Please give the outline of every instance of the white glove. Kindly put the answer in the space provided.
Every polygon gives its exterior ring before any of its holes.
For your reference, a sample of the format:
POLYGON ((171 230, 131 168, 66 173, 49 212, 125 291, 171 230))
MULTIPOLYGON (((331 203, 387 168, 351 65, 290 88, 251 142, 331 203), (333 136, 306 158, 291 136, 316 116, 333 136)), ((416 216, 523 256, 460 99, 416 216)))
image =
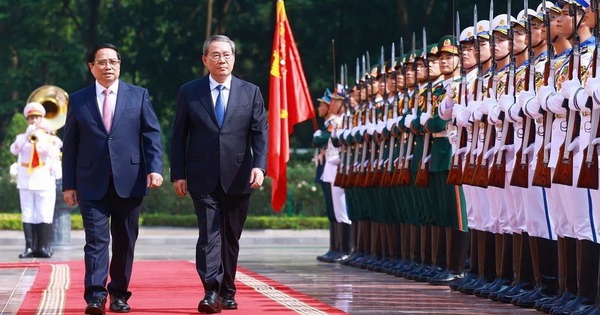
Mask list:
POLYGON ((599 144, 600 142, 600 138, 596 138, 590 143, 595 146, 599 144))
POLYGON ((495 154, 495 149, 492 145, 492 147, 486 151, 483 158, 486 160, 487 160, 495 154))
POLYGON ((431 154, 427 155, 427 156, 423 161, 423 163, 428 163, 431 158, 431 154))
POLYGON ((561 96, 566 99, 570 99, 571 96, 573 92, 582 87, 580 82, 579 79, 575 78, 573 79, 567 80, 563 82, 560 92, 561 96))
POLYGON ((396 124, 396 121, 393 119, 388 119, 386 123, 386 127, 390 132, 393 128, 394 124, 396 124))
POLYGON ((26 137, 28 137, 34 132, 38 129, 37 128, 33 123, 32 125, 28 125, 28 126, 25 133, 26 137))
POLYGON ((547 98, 552 94, 556 93, 556 91, 553 85, 543 85, 545 86, 541 86, 537 93, 536 98, 537 103, 543 108, 541 109, 547 110, 547 98))
POLYGON ((466 106, 463 104, 456 104, 452 109, 452 118, 455 119, 458 117, 458 113, 464 110, 466 110, 466 106))
POLYGON ((335 128, 333 129, 337 128, 338 125, 336 121, 334 120, 336 119, 334 119, 330 121, 330 126, 332 126, 332 128, 335 128))
POLYGON ((503 145, 500 149, 501 151, 505 151, 507 159, 508 162, 509 158, 509 157, 513 157, 515 152, 515 148, 514 144, 510 144, 508 145, 503 145))
POLYGON ((546 103, 547 109, 548 110, 555 114, 565 114, 566 112, 566 108, 562 107, 562 105, 564 98, 560 95, 558 93, 554 94, 551 94, 548 98, 546 103))
POLYGON ((416 117, 416 116, 412 114, 407 114, 409 115, 406 115, 404 122, 405 127, 410 129, 412 122, 416 117))
POLYGON ((576 137, 572 140, 567 149, 568 152, 578 152, 579 150, 579 137, 580 136, 576 137))
POLYGON ((386 126, 386 122, 380 122, 376 125, 376 129, 377 133, 381 134, 383 131, 383 130, 386 126))
POLYGON ((513 96, 512 95, 508 95, 504 94, 498 99, 498 105, 500 109, 506 113, 508 112, 509 108, 513 105, 515 101, 513 96))
POLYGON ((593 108, 596 109, 600 108, 600 102, 596 101, 600 99, 600 76, 593 78, 589 78, 586 83, 585 90, 588 96, 592 97, 593 101, 593 108))
POLYGON ((488 109, 488 122, 495 125, 496 124, 500 123, 499 118, 500 113, 501 111, 497 103, 493 103, 488 109))
POLYGON ((481 103, 481 107, 480 105, 479 109, 483 115, 488 115, 490 110, 496 103, 496 99, 494 98, 485 98, 481 103))
POLYGON ((425 112, 420 115, 420 124, 424 126, 425 126, 428 120, 431 119, 431 114, 425 112))
POLYGON ((535 145, 536 144, 533 143, 529 144, 527 148, 523 151, 523 154, 527 155, 533 152, 535 147, 535 145))
POLYGON ((359 127, 359 132, 360 136, 364 136, 364 135, 367 130, 367 126, 365 125, 363 125, 359 127))
POLYGON ((366 131, 369 135, 373 135, 376 129, 376 126, 374 124, 370 123, 368 125, 367 123, 366 131))
POLYGON ((538 102, 536 97, 534 97, 529 100, 525 102, 523 109, 525 114, 533 119, 535 119, 543 117, 543 116, 540 112, 540 106, 538 102))
POLYGON ((313 134, 313 138, 316 138, 321 136, 322 135, 322 131, 320 130, 316 130, 313 134))
POLYGON ((469 109, 472 114, 472 120, 475 121, 480 121, 481 119, 481 115, 478 115, 478 110, 481 105, 481 101, 471 101, 468 107, 469 109))
POLYGON ((466 146, 461 148, 460 148, 453 154, 456 155, 463 155, 468 151, 468 147, 466 146))
POLYGON ((535 96, 536 96, 534 91, 523 91, 518 94, 516 103, 518 104, 519 108, 525 108, 526 104, 531 100, 535 98, 535 96))
POLYGON ((399 124, 402 119, 402 117, 404 116, 400 115, 395 119, 394 123, 397 125, 399 124))
POLYGON ((344 130, 343 134, 342 135, 345 140, 349 135, 350 135, 352 131, 350 130, 344 130))
POLYGON ((471 122, 469 121, 469 117, 471 113, 468 109, 464 108, 458 112, 456 117, 457 125, 461 126, 462 127, 467 127, 471 126, 471 122))

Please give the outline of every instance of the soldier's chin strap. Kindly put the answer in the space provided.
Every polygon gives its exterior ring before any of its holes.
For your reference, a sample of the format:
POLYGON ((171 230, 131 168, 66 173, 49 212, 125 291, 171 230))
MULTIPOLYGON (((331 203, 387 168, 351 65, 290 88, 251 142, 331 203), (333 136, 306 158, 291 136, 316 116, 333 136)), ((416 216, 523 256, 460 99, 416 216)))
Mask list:
POLYGON ((509 57, 510 53, 507 53, 506 55, 500 58, 497 58, 496 61, 500 61, 508 57, 509 57))
POLYGON ((517 53, 514 53, 515 56, 518 56, 522 54, 526 51, 527 51, 527 47, 525 48, 521 51, 517 53))
POLYGON ((531 47, 534 48, 534 49, 544 44, 545 44, 545 40, 541 39, 543 40, 541 40, 536 44, 531 47))

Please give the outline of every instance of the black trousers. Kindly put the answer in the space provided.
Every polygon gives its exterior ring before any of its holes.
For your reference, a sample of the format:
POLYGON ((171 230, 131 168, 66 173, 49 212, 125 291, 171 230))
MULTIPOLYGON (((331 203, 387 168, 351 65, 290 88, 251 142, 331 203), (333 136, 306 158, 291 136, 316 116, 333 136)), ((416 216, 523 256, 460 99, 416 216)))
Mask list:
POLYGON ((86 243, 84 248, 85 274, 84 282, 85 286, 84 297, 87 303, 94 297, 106 297, 108 293, 128 299, 132 295, 128 288, 131 277, 134 255, 135 244, 138 236, 139 228, 139 217, 143 197, 122 198, 116 193, 114 185, 111 179, 105 196, 99 200, 79 200, 79 204, 84 226, 86 243), (112 246, 112 258, 109 262, 109 247, 111 236, 113 241, 112 246), (107 287, 106 284, 109 273, 111 280, 107 287))
POLYGON ((236 292, 236 288, 234 283, 237 266, 239 250, 239 241, 247 216, 250 194, 233 195, 225 193, 219 184, 214 192, 206 194, 191 194, 198 222, 199 235, 196 247, 196 268, 203 285, 205 292, 216 291, 221 297, 233 298, 236 292))

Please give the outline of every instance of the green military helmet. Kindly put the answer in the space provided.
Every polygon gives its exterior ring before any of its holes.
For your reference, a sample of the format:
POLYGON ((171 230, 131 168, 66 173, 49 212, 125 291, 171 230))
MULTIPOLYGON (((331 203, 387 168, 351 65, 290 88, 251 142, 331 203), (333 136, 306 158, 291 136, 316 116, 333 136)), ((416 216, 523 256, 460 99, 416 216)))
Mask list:
POLYGON ((437 44, 431 44, 426 47, 426 52, 424 52, 421 50, 419 50, 416 59, 423 59, 425 58, 425 54, 428 56, 434 56, 436 55, 438 51, 437 44))
POLYGON ((405 64, 406 60, 406 54, 402 53, 401 52, 401 56, 397 57, 396 57, 394 66, 396 70, 397 69, 398 69, 405 64))
POLYGON ((387 61, 385 65, 386 73, 391 73, 397 69, 398 67, 398 63, 399 57, 394 58, 396 59, 391 59, 387 61))
POLYGON ((411 64, 415 62, 415 60, 419 58, 422 54, 422 50, 415 50, 414 54, 411 52, 407 57, 406 64, 411 64))
POLYGON ((380 74, 381 76, 380 66, 378 65, 374 66, 373 66, 369 72, 369 75, 373 78, 379 78, 380 74))
POLYGON ((437 55, 439 51, 438 46, 437 44, 431 44, 427 46, 427 55, 430 56, 435 56, 437 55))
POLYGON ((445 52, 456 55, 459 55, 458 45, 459 45, 457 40, 455 36, 451 35, 446 35, 441 38, 438 42, 437 46, 438 50, 438 54, 442 52, 445 52))

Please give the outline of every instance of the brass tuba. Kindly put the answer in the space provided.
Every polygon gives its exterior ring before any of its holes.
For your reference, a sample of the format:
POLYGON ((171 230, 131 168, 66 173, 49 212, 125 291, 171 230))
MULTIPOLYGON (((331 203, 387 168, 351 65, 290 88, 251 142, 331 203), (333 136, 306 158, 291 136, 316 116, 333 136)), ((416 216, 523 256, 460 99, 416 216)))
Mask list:
POLYGON ((66 91, 59 87, 52 85, 45 85, 38 88, 32 92, 27 100, 27 103, 36 102, 42 104, 46 111, 46 114, 44 118, 46 124, 52 131, 56 131, 64 126, 66 119, 68 100, 68 95, 66 91))

